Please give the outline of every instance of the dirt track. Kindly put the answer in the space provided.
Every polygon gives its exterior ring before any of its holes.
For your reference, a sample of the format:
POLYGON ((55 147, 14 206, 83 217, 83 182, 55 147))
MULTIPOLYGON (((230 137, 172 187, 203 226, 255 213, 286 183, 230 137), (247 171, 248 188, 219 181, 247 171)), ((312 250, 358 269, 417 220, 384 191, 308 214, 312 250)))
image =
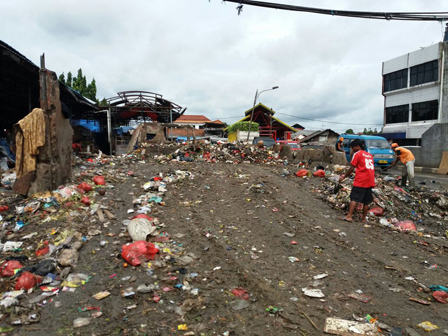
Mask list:
POLYGON ((77 271, 94 275, 90 282, 73 293, 62 293, 42 309, 41 323, 22 327, 19 334, 46 335, 78 333, 83 334, 182 335, 188 331, 177 331, 178 325, 184 324, 197 335, 221 335, 228 330, 231 335, 321 335, 326 317, 350 319, 370 314, 391 327, 415 327, 419 322, 430 321, 444 330, 447 326, 448 306, 433 301, 428 307, 412 301, 408 298, 427 299, 431 293, 420 292, 417 284, 405 277, 413 277, 424 285, 447 285, 446 241, 430 239, 391 231, 374 225, 365 228, 361 223, 348 223, 337 220, 342 214, 316 198, 310 190, 318 180, 304 180, 293 176, 281 177, 282 166, 235 165, 196 163, 134 166, 137 176, 115 186, 107 198, 124 200, 115 204, 114 212, 118 218, 83 247, 77 271), (167 172, 173 169, 190 170, 196 177, 168 187, 164 200, 167 204, 155 213, 177 246, 196 259, 188 265, 180 265, 168 257, 166 267, 157 269, 150 275, 144 267, 123 268, 123 261, 118 255, 127 238, 118 236, 122 230, 121 221, 131 216, 126 212, 132 205, 133 194, 142 195, 141 185, 159 172, 167 172), (152 294, 137 294, 131 298, 121 298, 120 289, 154 283, 173 288, 167 292, 160 291, 162 302, 152 303, 152 294), (76 311, 87 304, 101 308, 103 316, 93 320, 91 325, 78 329, 72 329, 72 321, 78 317, 87 317, 89 313, 76 311), (240 310, 232 308, 240 302, 228 292, 235 287, 242 287, 250 293, 249 306, 240 310), (197 300, 199 296, 203 300, 182 318, 173 311, 187 299, 197 300), (177 283, 169 278, 181 274, 192 288, 200 289, 197 297, 188 291, 172 287, 177 283), (304 296, 301 289, 310 285, 323 291, 324 299, 304 296), (359 289, 372 300, 364 303, 348 297, 359 289), (112 295, 100 301, 92 299, 92 294, 108 289, 112 295), (284 309, 279 314, 270 314, 265 310, 269 305, 284 309), (312 277, 326 272, 329 276, 316 282, 312 277), (120 280, 126 276, 136 276, 134 282, 120 280), (105 248, 99 247, 101 239, 109 242, 105 248), (56 309, 53 301, 60 301, 63 305, 56 309), (433 270, 427 269, 428 264, 438 266, 433 270), (291 262, 288 257, 297 257, 297 261, 291 262), (106 233, 114 233, 116 237, 107 237, 106 233), (126 310, 135 303, 138 308, 126 310), (260 183, 260 188, 249 188, 260 183))

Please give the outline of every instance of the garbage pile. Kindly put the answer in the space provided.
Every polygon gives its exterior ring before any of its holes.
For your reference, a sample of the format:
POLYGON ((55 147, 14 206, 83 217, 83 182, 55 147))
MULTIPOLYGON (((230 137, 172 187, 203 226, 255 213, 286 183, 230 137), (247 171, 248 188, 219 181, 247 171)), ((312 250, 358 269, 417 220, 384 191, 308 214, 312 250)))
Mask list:
MULTIPOLYGON (((184 301, 172 306, 181 318, 188 312, 202 306, 203 299, 199 297, 200 287, 204 282, 191 267, 198 258, 187 251, 165 231, 165 225, 152 216, 164 205, 163 198, 170 184, 195 177, 190 172, 177 170, 169 174, 160 174, 149 179, 141 187, 141 196, 135 196, 127 212, 130 217, 122 222, 121 231, 118 235, 110 230, 117 218, 114 212, 116 202, 124 202, 121 198, 107 198, 113 191, 115 183, 133 179, 139 184, 142 177, 126 169, 130 161, 135 163, 139 156, 129 155, 125 157, 90 159, 74 172, 73 182, 54 191, 36 194, 28 199, 16 200, 14 204, 6 204, 5 198, 0 203, 0 222, 2 226, 0 249, 3 253, 0 263, 0 316, 3 322, 0 326, 0 332, 14 331, 16 327, 40 322, 41 310, 49 306, 59 308, 69 294, 87 288, 96 274, 79 266, 81 255, 93 254, 104 249, 110 249, 110 263, 127 270, 128 276, 118 278, 117 274, 111 274, 109 278, 115 279, 119 286, 109 286, 94 294, 86 304, 78 308, 78 316, 73 321, 72 328, 79 328, 91 324, 93 319, 101 317, 104 312, 97 302, 112 296, 121 296, 126 312, 130 313, 138 304, 134 297, 142 296, 154 303, 161 303, 170 292, 182 292, 184 301), (146 273, 146 282, 137 283, 136 271, 146 273), (92 250, 86 250, 86 245, 90 246, 98 240, 99 244, 92 250)), ((172 294, 172 302, 179 299, 178 294, 172 294)), ((180 330, 188 330, 187 324, 179 326, 180 330)))
POLYGON ((204 142, 199 142, 195 144, 186 144, 177 149, 173 153, 166 155, 155 155, 154 158, 158 163, 175 162, 206 162, 210 163, 223 162, 231 164, 249 163, 262 164, 286 164, 288 163, 286 159, 281 159, 277 149, 261 147, 253 145, 235 144, 212 144, 204 142))
MULTIPOLYGON (((369 212, 369 222, 376 222, 383 226, 394 228, 401 230, 422 231, 429 231, 435 235, 446 236, 448 225, 448 192, 444 191, 435 191, 426 186, 420 186, 413 191, 410 191, 405 188, 399 186, 401 177, 381 176, 376 174, 376 188, 373 189, 374 197, 374 201, 369 212)), ((321 199, 328 203, 335 209, 348 210, 349 198, 354 179, 346 179, 340 184, 338 183, 339 177, 338 173, 343 169, 339 166, 335 166, 331 172, 327 170, 326 175, 326 179, 322 180, 322 184, 312 187, 312 191, 321 199)), ((357 209, 360 213, 363 207, 359 204, 357 209)))
POLYGON ((0 187, 4 188, 8 190, 12 189, 12 187, 16 179, 16 174, 14 171, 14 169, 11 169, 4 172, 2 172, 0 182, 0 187))

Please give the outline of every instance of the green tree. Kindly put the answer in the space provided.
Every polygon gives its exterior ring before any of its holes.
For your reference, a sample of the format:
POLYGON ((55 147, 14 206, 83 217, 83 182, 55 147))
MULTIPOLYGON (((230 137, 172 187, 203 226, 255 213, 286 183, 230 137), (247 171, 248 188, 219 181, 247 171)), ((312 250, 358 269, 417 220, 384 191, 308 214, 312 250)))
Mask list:
POLYGON ((88 92, 86 76, 82 76, 81 85, 81 89, 80 93, 84 96, 87 96, 88 92))
POLYGON ((107 107, 108 106, 108 102, 107 102, 106 98, 104 98, 99 102, 99 106, 103 107, 107 107))
POLYGON ((378 134, 379 133, 376 127, 373 132, 373 134, 378 134))
POLYGON ((86 94, 85 96, 90 99, 94 101, 98 100, 96 98, 97 91, 96 84, 96 82, 94 78, 89 85, 88 85, 86 90, 86 94))
POLYGON ((367 134, 368 130, 367 132, 367 128, 364 128, 363 133, 363 134, 367 134))
MULTIPOLYGON (((101 103, 96 99, 97 92, 97 88, 95 79, 93 78, 89 85, 87 83, 87 79, 85 75, 84 76, 81 67, 77 73, 77 77, 73 77, 72 73, 70 72, 67 73, 67 79, 65 80, 64 72, 59 78, 60 80, 70 87, 71 87, 85 97, 98 103, 101 103)), ((106 105, 107 107, 107 102, 106 105)))
POLYGON ((67 73, 67 77, 66 84, 70 87, 72 87, 72 73, 70 72, 67 73))
POLYGON ((353 129, 348 129, 344 132, 347 134, 354 134, 354 133, 353 129))
POLYGON ((83 76, 82 70, 81 67, 78 71, 77 76, 76 78, 73 78, 73 89, 77 91, 82 95, 84 95, 87 89, 86 85, 86 81, 85 76, 83 76))
POLYGON ((59 81, 60 81, 65 84, 66 84, 65 77, 64 73, 62 73, 59 77, 59 81))

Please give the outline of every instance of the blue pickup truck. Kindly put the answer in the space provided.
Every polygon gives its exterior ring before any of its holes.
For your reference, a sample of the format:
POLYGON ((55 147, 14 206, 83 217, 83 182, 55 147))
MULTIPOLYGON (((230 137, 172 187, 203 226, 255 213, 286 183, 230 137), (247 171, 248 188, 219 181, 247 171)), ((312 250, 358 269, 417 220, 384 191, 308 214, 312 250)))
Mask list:
POLYGON ((347 161, 350 162, 351 160, 351 153, 349 145, 355 139, 359 139, 363 142, 364 146, 364 150, 365 150, 374 156, 374 162, 375 166, 382 167, 386 167, 393 163, 395 156, 393 151, 388 141, 384 138, 379 136, 366 135, 342 134, 337 138, 343 137, 343 147, 346 154, 347 161))

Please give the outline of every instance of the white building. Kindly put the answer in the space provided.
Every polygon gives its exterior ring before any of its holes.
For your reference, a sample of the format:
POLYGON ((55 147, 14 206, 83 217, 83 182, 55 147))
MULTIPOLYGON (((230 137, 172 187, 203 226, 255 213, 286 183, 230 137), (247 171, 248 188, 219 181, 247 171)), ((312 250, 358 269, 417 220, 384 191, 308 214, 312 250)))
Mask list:
POLYGON ((442 101, 448 99, 448 71, 447 60, 448 44, 446 37, 444 41, 401 56, 383 63, 383 81, 384 111, 384 124, 382 132, 385 137, 398 142, 402 145, 419 145, 422 134, 435 124, 448 122, 448 106, 447 101, 442 101))

